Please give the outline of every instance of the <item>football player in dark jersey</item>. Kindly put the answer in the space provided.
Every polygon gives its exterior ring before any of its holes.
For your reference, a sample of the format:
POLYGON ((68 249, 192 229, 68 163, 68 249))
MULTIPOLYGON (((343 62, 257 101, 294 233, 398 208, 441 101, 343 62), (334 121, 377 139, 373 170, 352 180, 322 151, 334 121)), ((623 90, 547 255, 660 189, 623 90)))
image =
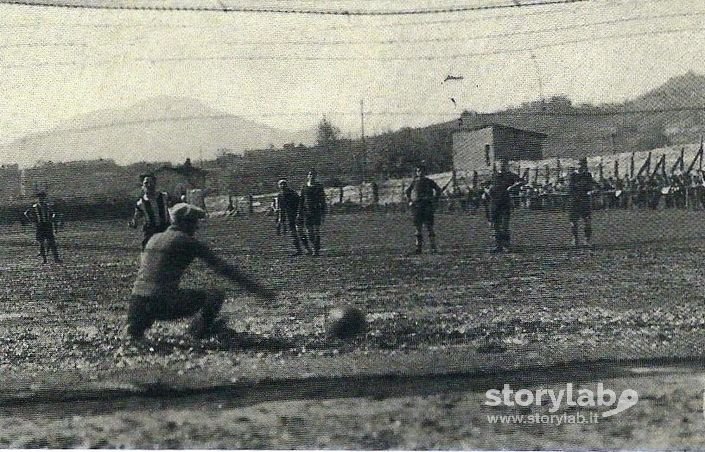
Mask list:
POLYGON ((492 185, 489 190, 490 206, 490 220, 494 228, 496 244, 495 252, 508 251, 511 240, 510 229, 511 200, 510 191, 515 188, 525 183, 518 175, 509 170, 509 160, 502 160, 500 171, 494 175, 492 185))
POLYGON ((194 237, 197 230, 199 220, 205 217, 205 211, 191 204, 179 203, 169 210, 171 224, 164 232, 155 234, 147 244, 141 256, 140 266, 133 287, 128 313, 128 325, 127 332, 132 339, 141 339, 144 333, 156 320, 174 320, 195 315, 189 331, 196 337, 203 337, 216 333, 216 319, 226 296, 220 290, 180 287, 180 279, 194 259, 199 258, 218 274, 237 284, 244 289, 266 300, 271 300, 276 296, 276 292, 263 286, 236 267, 215 254, 208 246, 194 237))
POLYGON ((308 254, 312 254, 306 235, 303 232, 301 227, 297 227, 297 221, 300 205, 300 198, 298 194, 289 187, 286 179, 282 179, 278 181, 279 192, 277 195, 276 202, 278 206, 278 224, 282 225, 284 232, 289 231, 291 236, 295 251, 292 256, 297 256, 302 254, 301 242, 303 244, 308 254))
POLYGON ((579 226, 579 220, 582 219, 584 223, 584 232, 586 245, 590 245, 592 236, 591 217, 592 206, 591 205, 591 191, 598 186, 592 175, 588 170, 587 162, 587 158, 582 158, 579 163, 579 167, 577 171, 571 174, 568 190, 570 203, 569 216, 573 238, 573 246, 580 246, 579 234, 578 230, 579 226))
POLYGON ((434 214, 437 202, 441 195, 442 191, 440 187, 431 179, 426 176, 424 166, 418 166, 415 171, 415 177, 409 186, 405 191, 406 198, 412 210, 413 222, 415 229, 416 244, 415 253, 421 255, 423 244, 423 238, 422 229, 425 224, 428 233, 430 248, 433 253, 437 250, 435 241, 434 220, 434 214))
POLYGON ((321 245, 321 228, 327 211, 325 191, 322 184, 316 181, 316 170, 310 170, 307 176, 307 181, 302 188, 300 194, 300 206, 299 210, 300 220, 306 228, 307 235, 313 246, 313 256, 319 256, 321 245))

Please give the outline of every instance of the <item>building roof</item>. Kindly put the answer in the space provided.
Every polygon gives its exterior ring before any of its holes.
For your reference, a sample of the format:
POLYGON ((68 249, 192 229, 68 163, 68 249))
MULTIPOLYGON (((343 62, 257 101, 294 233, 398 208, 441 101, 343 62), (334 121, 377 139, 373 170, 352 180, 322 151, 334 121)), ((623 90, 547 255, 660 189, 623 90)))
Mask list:
POLYGON ((497 123, 489 123, 481 125, 472 127, 464 127, 457 130, 452 133, 481 130, 487 128, 508 129, 520 132, 528 135, 532 135, 547 139, 548 135, 540 132, 526 130, 504 125, 497 123))

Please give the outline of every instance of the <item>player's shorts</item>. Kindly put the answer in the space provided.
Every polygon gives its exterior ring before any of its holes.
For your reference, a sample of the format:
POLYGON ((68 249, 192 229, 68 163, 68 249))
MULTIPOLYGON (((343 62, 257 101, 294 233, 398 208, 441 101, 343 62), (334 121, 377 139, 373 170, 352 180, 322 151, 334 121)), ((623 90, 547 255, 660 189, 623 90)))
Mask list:
POLYGON ((169 224, 154 225, 146 223, 145 223, 142 228, 145 235, 152 235, 166 231, 166 230, 169 226, 169 224))
POLYGON ((305 216, 304 220, 304 224, 308 229, 308 227, 317 226, 321 226, 322 222, 322 215, 318 214, 316 215, 309 215, 305 216))
POLYGON ((412 210, 413 222, 415 227, 419 227, 424 224, 431 226, 435 225, 434 224, 434 206, 430 203, 423 203, 421 204, 416 204, 412 206, 412 210))
POLYGON ((511 202, 501 202, 499 203, 492 203, 490 210, 490 222, 497 224, 506 218, 509 218, 511 213, 511 202))
POLYGON ((54 231, 52 223, 37 223, 36 238, 37 241, 54 240, 54 231))
POLYGON ((221 303, 224 297, 221 292, 213 290, 180 289, 172 293, 150 296, 132 295, 128 312, 128 322, 132 330, 140 333, 151 326, 155 320, 174 320, 194 315, 203 308, 215 303, 221 303))
POLYGON ((296 218, 292 218, 288 217, 287 218, 284 223, 285 224, 288 226, 288 230, 291 231, 296 231, 297 223, 296 218))
POLYGON ((570 206, 569 217, 570 221, 575 221, 579 219, 586 219, 591 218, 592 207, 590 199, 572 199, 570 206))
POLYGON ((143 228, 143 235, 142 248, 144 249, 151 237, 155 234, 164 232, 169 226, 169 224, 164 224, 157 226, 144 223, 143 228))

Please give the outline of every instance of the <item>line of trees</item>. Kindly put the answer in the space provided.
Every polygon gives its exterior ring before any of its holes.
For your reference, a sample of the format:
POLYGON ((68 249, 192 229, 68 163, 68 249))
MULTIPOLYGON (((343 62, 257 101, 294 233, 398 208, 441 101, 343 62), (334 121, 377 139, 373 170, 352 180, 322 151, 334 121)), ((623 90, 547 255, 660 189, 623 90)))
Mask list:
POLYGON ((324 117, 318 125, 317 138, 317 145, 334 153, 346 148, 355 154, 358 165, 359 176, 355 179, 367 178, 371 179, 380 178, 393 178, 406 177, 413 173, 415 166, 422 162, 427 166, 428 170, 433 173, 448 171, 452 168, 452 139, 451 130, 445 128, 423 129, 404 128, 398 131, 385 133, 367 139, 365 143, 360 141, 352 142, 340 139, 340 130, 324 117))

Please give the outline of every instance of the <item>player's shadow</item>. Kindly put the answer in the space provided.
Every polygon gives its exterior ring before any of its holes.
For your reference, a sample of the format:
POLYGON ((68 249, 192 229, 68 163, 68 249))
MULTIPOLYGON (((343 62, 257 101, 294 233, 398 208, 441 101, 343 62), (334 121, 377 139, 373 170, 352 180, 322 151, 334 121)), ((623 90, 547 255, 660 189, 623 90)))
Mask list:
POLYGON ((274 352, 286 350, 296 347, 294 343, 280 338, 263 336, 255 333, 239 332, 233 330, 229 330, 225 332, 221 332, 216 336, 214 341, 204 343, 205 348, 210 348, 218 350, 250 350, 274 352))
POLYGON ((296 347, 293 342, 284 339, 264 336, 254 333, 238 332, 227 327, 211 336, 199 339, 188 337, 165 337, 145 339, 139 346, 143 349, 162 355, 169 355, 178 350, 199 351, 258 351, 275 352, 287 350, 296 347))

